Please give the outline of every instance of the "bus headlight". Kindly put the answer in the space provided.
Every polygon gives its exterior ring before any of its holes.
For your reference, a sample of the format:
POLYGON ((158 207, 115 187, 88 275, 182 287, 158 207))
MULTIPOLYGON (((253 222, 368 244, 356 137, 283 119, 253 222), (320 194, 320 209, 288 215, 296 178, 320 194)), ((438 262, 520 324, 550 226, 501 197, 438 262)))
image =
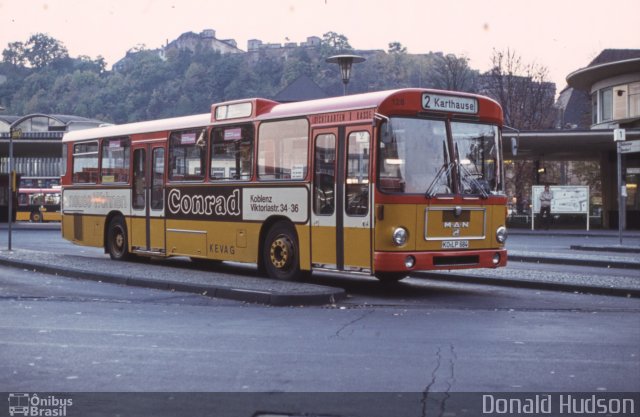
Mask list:
POLYGON ((506 227, 502 226, 500 226, 496 231, 496 240, 500 243, 504 243, 507 239, 508 235, 506 227))
POLYGON ((401 246, 405 244, 407 241, 408 237, 408 233, 406 229, 402 227, 398 227, 393 231, 392 238, 393 243, 397 246, 401 246))

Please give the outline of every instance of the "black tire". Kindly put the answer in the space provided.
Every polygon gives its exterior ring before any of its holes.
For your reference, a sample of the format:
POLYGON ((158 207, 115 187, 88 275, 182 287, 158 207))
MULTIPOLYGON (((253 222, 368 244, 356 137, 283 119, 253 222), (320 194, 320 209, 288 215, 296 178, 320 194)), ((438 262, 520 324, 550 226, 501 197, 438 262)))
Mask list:
POLYGON ((403 272, 377 272, 375 275, 376 278, 383 283, 389 284, 392 283, 396 283, 403 279, 407 277, 407 274, 403 272))
POLYGON ((30 215, 30 221, 36 223, 42 222, 43 216, 42 218, 42 214, 39 212, 32 212, 30 215))
POLYGON ((128 238, 126 225, 122 217, 118 216, 111 219, 108 226, 107 233, 107 251, 109 254, 111 259, 116 260, 125 260, 131 257, 128 248, 128 238))
POLYGON ((281 280, 295 280, 301 277, 299 251, 299 246, 295 230, 290 223, 282 222, 278 222, 271 227, 266 235, 263 246, 262 266, 267 275, 271 278, 281 280))

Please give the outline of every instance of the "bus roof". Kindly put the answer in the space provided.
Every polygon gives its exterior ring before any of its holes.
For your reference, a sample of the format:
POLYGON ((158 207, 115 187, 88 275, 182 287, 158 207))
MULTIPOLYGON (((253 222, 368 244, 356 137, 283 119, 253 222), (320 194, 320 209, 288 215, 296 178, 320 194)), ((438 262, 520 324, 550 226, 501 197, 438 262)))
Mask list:
POLYGON ((430 89, 407 88, 403 89, 389 90, 374 92, 290 103, 279 103, 258 116, 258 120, 273 119, 332 112, 337 112, 364 109, 374 109, 384 115, 390 106, 397 112, 399 107, 393 103, 403 95, 407 103, 407 112, 415 113, 417 108, 421 107, 420 101, 423 93, 427 93, 444 96, 465 97, 478 99, 482 102, 478 116, 494 120, 496 122, 502 122, 502 111, 500 105, 494 100, 485 96, 468 93, 430 89), (408 105, 410 100, 413 105, 408 105))
POLYGON ((63 142, 70 142, 82 140, 122 136, 145 133, 161 132, 169 130, 193 128, 207 126, 211 123, 211 113, 205 113, 196 115, 147 121, 115 125, 111 125, 95 128, 79 130, 66 133, 63 137, 63 142))
MULTIPOLYGON (((212 111, 219 107, 251 102, 261 104, 256 110, 255 119, 248 117, 241 117, 233 121, 237 122, 252 120, 261 121, 280 118, 297 117, 316 114, 349 111, 363 109, 374 109, 382 114, 391 109, 395 112, 404 111, 415 114, 416 109, 421 109, 422 94, 424 93, 449 97, 461 97, 474 98, 479 101, 479 112, 475 115, 486 120, 502 124, 502 111, 500 105, 494 100, 484 96, 468 93, 429 89, 408 88, 404 89, 390 90, 288 103, 279 103, 268 100, 255 98, 212 104, 212 111), (405 107, 397 105, 401 101, 405 107)), ((123 136, 135 134, 150 134, 172 130, 202 127, 212 125, 212 113, 205 113, 196 115, 100 127, 69 132, 63 136, 63 142, 123 136)), ((224 123, 232 121, 230 120, 218 121, 224 123)))

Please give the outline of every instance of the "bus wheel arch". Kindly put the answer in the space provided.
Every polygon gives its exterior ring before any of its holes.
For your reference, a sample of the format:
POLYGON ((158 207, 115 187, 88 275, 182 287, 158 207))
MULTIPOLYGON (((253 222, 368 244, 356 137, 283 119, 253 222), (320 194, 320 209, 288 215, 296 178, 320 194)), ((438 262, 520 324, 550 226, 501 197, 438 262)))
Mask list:
POLYGON ((43 221, 43 217, 41 212, 39 211, 32 211, 30 215, 30 221, 35 223, 39 223, 43 221))
POLYGON ((258 267, 260 272, 264 273, 272 278, 282 280, 293 280, 301 276, 300 265, 300 247, 296 229, 294 225, 289 219, 279 216, 275 216, 268 219, 264 223, 260 233, 260 241, 258 259, 258 267))
POLYGON ((128 244, 128 234, 127 225, 124 217, 121 213, 115 212, 108 215, 105 222, 104 243, 105 253, 108 253, 113 260, 126 260, 130 255, 128 244))

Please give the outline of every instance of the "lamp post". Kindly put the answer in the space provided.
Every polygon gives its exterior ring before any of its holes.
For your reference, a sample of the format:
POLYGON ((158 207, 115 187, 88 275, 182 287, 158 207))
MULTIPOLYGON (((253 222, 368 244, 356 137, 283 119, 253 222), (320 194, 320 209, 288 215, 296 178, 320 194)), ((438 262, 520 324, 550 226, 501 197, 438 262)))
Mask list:
POLYGON ((365 61, 366 59, 363 57, 355 55, 336 55, 328 58, 326 60, 327 63, 334 63, 339 65, 342 79, 343 83, 343 95, 347 95, 347 85, 349 82, 351 74, 351 68, 354 63, 360 63, 365 61))

